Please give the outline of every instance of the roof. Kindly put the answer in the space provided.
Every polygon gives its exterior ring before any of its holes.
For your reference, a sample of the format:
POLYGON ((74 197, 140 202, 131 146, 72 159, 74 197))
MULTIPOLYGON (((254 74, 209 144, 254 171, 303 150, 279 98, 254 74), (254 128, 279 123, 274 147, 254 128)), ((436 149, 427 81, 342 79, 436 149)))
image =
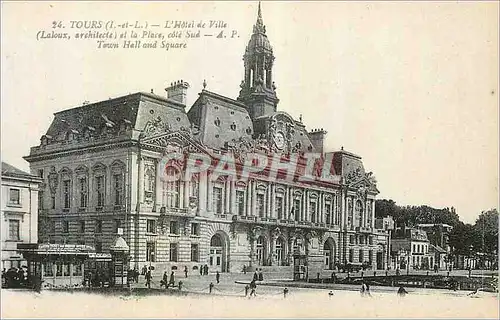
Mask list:
POLYGON ((429 251, 432 251, 440 253, 447 253, 447 251, 439 246, 431 244, 430 242, 429 245, 429 251))
POLYGON ((22 178, 35 179, 39 179, 38 177, 29 173, 19 169, 7 163, 3 162, 2 163, 2 176, 15 177, 22 178))

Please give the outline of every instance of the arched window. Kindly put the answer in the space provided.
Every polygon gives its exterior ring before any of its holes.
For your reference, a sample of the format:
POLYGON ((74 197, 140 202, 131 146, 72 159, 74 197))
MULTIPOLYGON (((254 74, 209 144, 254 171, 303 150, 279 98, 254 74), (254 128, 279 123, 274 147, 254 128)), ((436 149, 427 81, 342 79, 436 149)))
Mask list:
POLYGON ((364 212, 363 208, 363 204, 362 202, 358 200, 356 203, 356 209, 355 218, 355 222, 354 220, 355 227, 360 227, 362 226, 363 218, 363 212, 364 212))
POLYGON ((166 168, 165 173, 168 178, 163 183, 163 203, 166 207, 173 208, 179 208, 179 197, 180 185, 179 181, 176 177, 179 175, 178 170, 174 167, 170 166, 166 168))

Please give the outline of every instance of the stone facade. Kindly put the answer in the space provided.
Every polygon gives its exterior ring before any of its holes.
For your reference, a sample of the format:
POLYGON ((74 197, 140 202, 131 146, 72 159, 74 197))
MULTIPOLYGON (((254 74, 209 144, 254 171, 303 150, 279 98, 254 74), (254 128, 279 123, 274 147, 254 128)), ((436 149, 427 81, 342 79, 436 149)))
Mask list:
POLYGON ((27 264, 20 253, 17 252, 17 245, 21 243, 36 243, 38 240, 38 192, 41 179, 28 173, 22 171, 8 164, 2 162, 2 221, 2 268, 7 270, 12 267, 17 268, 27 264))
MULTIPOLYGON (((40 218, 40 237, 41 241, 76 243, 92 245, 99 251, 107 251, 121 228, 131 251, 131 262, 139 267, 149 263, 160 268, 195 269, 200 265, 209 264, 210 270, 241 271, 243 265, 270 268, 289 268, 294 253, 301 252, 307 255, 310 272, 333 268, 335 263, 369 261, 375 267, 385 268, 387 231, 375 229, 375 199, 378 192, 374 177, 365 171, 360 157, 347 151, 323 152, 323 139, 327 132, 321 129, 307 131, 301 119, 297 121, 285 112, 277 110, 278 99, 272 76, 273 52, 266 35, 259 7, 258 19, 244 57, 245 77, 237 100, 222 96, 204 89, 194 104, 186 112, 185 98, 189 85, 183 81, 177 81, 167 88, 167 98, 148 93, 138 93, 74 108, 59 112, 38 146, 32 148, 28 160, 34 173, 44 169, 45 190, 40 218), (190 181, 167 182, 162 180, 161 163, 164 154, 172 152, 206 154, 215 160, 230 152, 243 161, 247 151, 265 155, 280 154, 286 157, 312 152, 320 153, 332 161, 332 172, 341 178, 336 182, 320 183, 268 178, 273 173, 279 176, 277 171, 241 180, 223 176, 213 182, 210 176, 200 174, 190 181)), ((175 171, 180 169, 173 165, 169 170, 175 171)))

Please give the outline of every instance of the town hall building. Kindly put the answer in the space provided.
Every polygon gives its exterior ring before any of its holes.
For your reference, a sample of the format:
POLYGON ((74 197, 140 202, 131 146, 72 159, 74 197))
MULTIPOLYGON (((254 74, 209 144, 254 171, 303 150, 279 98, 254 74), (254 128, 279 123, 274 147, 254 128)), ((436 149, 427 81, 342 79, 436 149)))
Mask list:
MULTIPOLYGON (((307 130, 301 119, 295 119, 286 112, 286 106, 280 108, 273 76, 274 53, 266 33, 259 5, 258 17, 244 54, 244 74, 239 95, 235 100, 204 89, 191 107, 186 106, 187 82, 177 81, 166 88, 166 97, 142 92, 71 108, 57 113, 47 131, 25 159, 29 162, 32 173, 44 180, 40 191, 39 238, 41 242, 91 245, 99 252, 107 252, 120 232, 129 246, 132 266, 155 265, 157 270, 195 268, 207 264, 211 271, 240 272, 243 266, 287 270, 293 263, 294 255, 304 255, 310 272, 334 269, 336 263, 364 263, 378 269, 387 268, 388 231, 375 229, 375 199, 379 192, 372 174, 365 171, 361 157, 345 150, 324 151, 325 130, 307 130), (305 182, 254 177, 241 181, 222 176, 213 182, 208 175, 197 175, 190 181, 165 181, 160 163, 164 155, 172 151, 207 154, 215 158, 228 152, 244 156, 245 152, 282 155, 316 153, 331 156, 333 171, 341 178, 335 182, 305 182)), ((182 169, 172 165, 164 170, 171 173, 182 169)))

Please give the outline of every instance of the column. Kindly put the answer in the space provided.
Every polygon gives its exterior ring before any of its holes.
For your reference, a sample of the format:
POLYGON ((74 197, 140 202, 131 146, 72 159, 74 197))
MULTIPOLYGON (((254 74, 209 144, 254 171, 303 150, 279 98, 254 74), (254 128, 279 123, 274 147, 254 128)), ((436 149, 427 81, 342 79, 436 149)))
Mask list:
MULTIPOLYGON (((156 174, 155 193, 156 194, 155 199, 155 206, 157 206, 162 207, 166 205, 163 201, 164 200, 162 195, 163 189, 163 183, 160 177, 163 173, 159 172, 158 164, 158 160, 156 159, 155 158, 154 162, 156 174)), ((142 175, 138 178, 142 180, 144 179, 144 174, 142 169, 142 175)), ((143 186, 143 183, 139 184, 143 186)), ((140 162, 143 163, 143 161, 140 162)), ((143 195, 140 196, 143 197, 143 195)))
POLYGON ((277 218, 276 209, 275 210, 276 198, 276 186, 275 184, 271 184, 271 191, 270 216, 273 218, 277 218))
POLYGON ((207 179, 206 188, 206 207, 208 212, 214 211, 213 210, 213 183, 208 175, 208 173, 206 179, 207 179))
MULTIPOLYGON (((140 155, 138 155, 138 160, 139 164, 138 169, 138 179, 139 183, 138 190, 139 196, 137 200, 139 204, 144 202, 144 164, 142 160, 140 155)), ((90 176, 92 175, 89 175, 89 181, 88 200, 87 200, 89 204, 93 202, 90 201, 94 201, 91 197, 93 198, 94 194, 93 190, 94 190, 93 186, 90 183, 90 176)), ((154 175, 158 177, 158 174, 154 175)), ((157 168, 155 168, 156 172, 157 168)))
POLYGON ((247 184, 246 191, 246 204, 245 202, 246 208, 246 216, 251 216, 251 194, 252 190, 251 185, 251 180, 249 180, 247 184))
POLYGON ((252 215, 254 216, 258 216, 258 214, 256 208, 256 187, 257 181, 253 180, 251 186, 251 199, 252 197, 251 203, 251 207, 252 215))
POLYGON ((231 212, 230 203, 230 199, 231 195, 230 190, 230 181, 227 179, 226 178, 224 185, 224 200, 225 206, 224 213, 226 213, 231 212))
POLYGON ((183 200, 184 208, 188 208, 189 207, 190 189, 189 191, 190 185, 190 181, 183 181, 182 179, 180 180, 184 190, 183 193, 183 200))
POLYGON ((181 180, 178 181, 179 185, 179 208, 185 208, 184 203, 185 195, 184 184, 185 183, 181 180))
POLYGON ((371 201, 372 212, 371 213, 371 226, 369 226, 373 229, 374 228, 375 220, 375 200, 371 201))
POLYGON ((236 184, 234 180, 234 178, 232 178, 230 182, 230 212, 234 214, 237 214, 236 201, 236 184))
POLYGON ((266 211, 265 216, 268 218, 272 218, 271 205, 271 193, 272 185, 273 184, 269 183, 266 190, 266 211))
POLYGON ((206 174, 201 174, 199 175, 198 198, 198 212, 202 212, 207 210, 207 205, 206 207, 208 201, 207 198, 207 187, 208 183, 206 174))

